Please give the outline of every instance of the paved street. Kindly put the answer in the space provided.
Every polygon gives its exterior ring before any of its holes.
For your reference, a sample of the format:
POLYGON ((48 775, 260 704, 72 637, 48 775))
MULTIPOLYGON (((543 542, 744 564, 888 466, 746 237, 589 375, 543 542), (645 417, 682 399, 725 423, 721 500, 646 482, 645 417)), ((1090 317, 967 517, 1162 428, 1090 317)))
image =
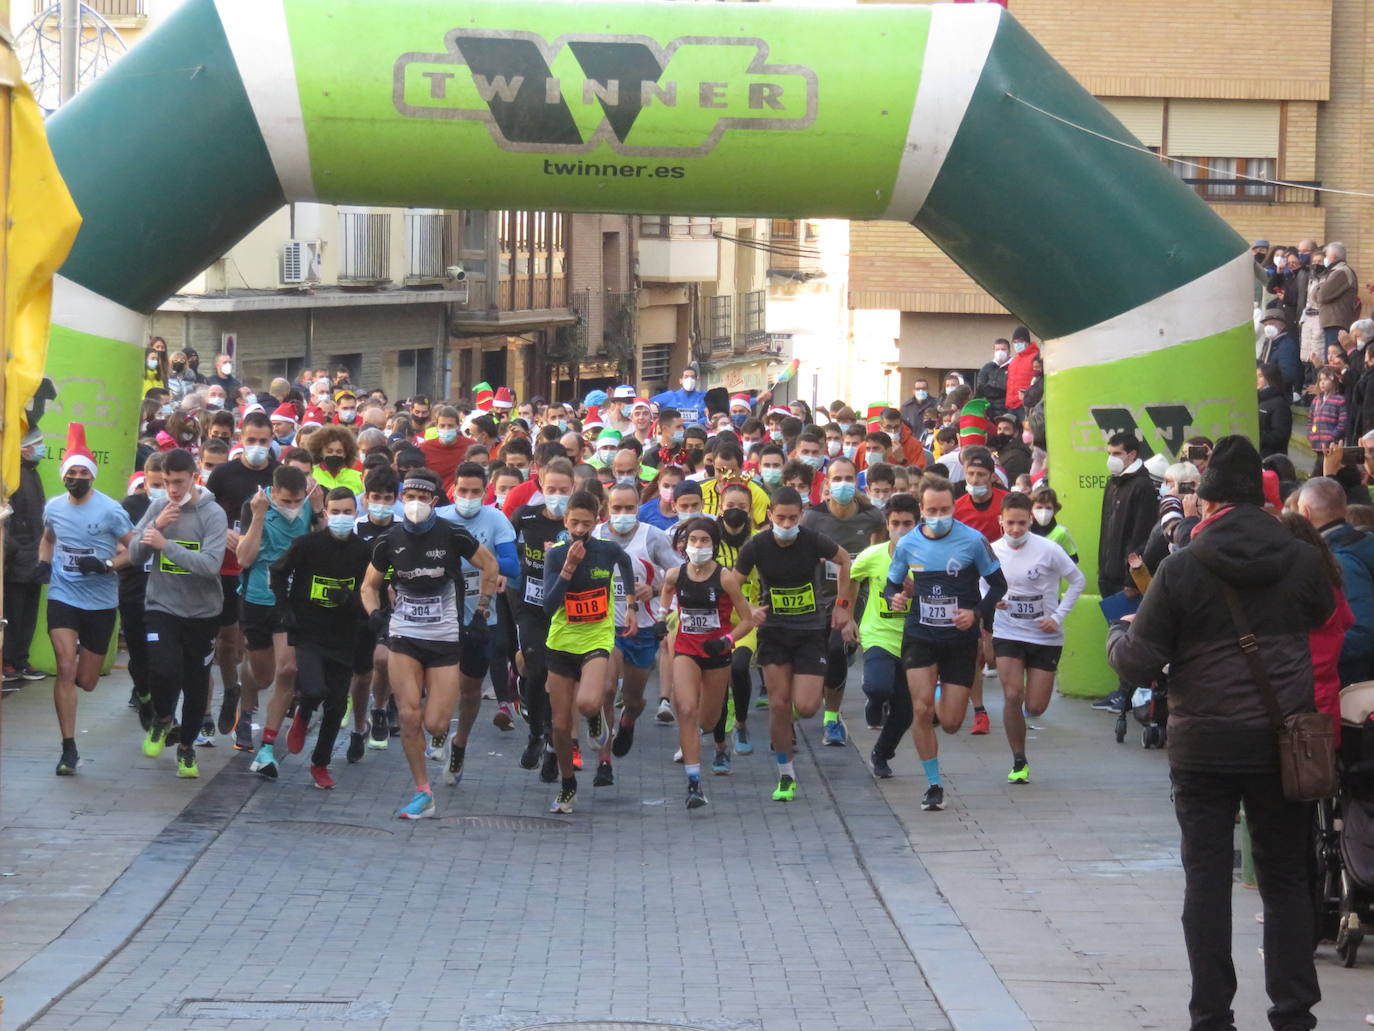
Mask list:
MULTIPOLYGON (((117 672, 82 710, 82 749, 91 761, 74 782, 51 777, 49 684, 30 685, 5 702, 3 859, 0 898, 8 974, 0 983, 10 1028, 60 994, 35 1028, 302 1028, 337 1022, 359 1027, 507 1030, 567 1021, 653 1021, 713 1031, 815 1028, 1178 1028, 1184 1020, 1186 975, 1177 916, 1182 886, 1162 755, 1111 741, 1111 717, 1059 698, 1030 743, 1034 783, 1009 789, 996 704, 992 737, 943 739, 950 811, 921 814, 914 755, 904 742, 893 780, 876 787, 860 758, 870 746, 853 691, 847 707, 856 748, 805 748, 797 764, 803 794, 792 806, 767 801, 773 771, 765 753, 736 760, 732 776, 708 778, 709 807, 691 815, 682 808, 682 771, 670 762, 676 731, 646 725, 612 788, 593 791, 584 772, 576 815, 548 817, 551 788, 514 765, 520 741, 479 720, 463 786, 439 788, 440 819, 409 826, 391 818, 408 789, 398 744, 354 767, 338 762, 339 789, 325 794, 310 787, 302 761, 290 760, 276 785, 246 773, 246 758, 218 748, 195 786, 136 754, 137 728, 117 672), (179 803, 198 790, 197 802, 178 817, 179 803)), ((1240 1027, 1263 1027, 1255 893, 1235 889, 1240 1027)), ((1369 967, 1341 970, 1322 950, 1322 1027, 1361 1027, 1371 993, 1369 967)))

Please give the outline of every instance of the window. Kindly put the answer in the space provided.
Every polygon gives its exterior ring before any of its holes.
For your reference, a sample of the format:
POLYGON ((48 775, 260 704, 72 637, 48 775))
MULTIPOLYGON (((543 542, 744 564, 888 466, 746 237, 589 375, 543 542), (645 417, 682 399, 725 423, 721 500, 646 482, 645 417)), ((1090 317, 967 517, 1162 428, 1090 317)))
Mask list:
POLYGON ((486 233, 487 211, 466 210, 461 213, 461 252, 466 253, 473 252, 484 253, 486 244, 486 233))
POLYGON ((791 241, 797 239, 798 227, 798 221, 791 219, 776 219, 771 221, 771 237, 776 240, 786 240, 791 241))
POLYGON ((1169 162, 1174 172, 1207 201, 1273 201, 1277 199, 1277 187, 1265 182, 1258 183, 1248 182, 1243 176, 1273 180, 1276 175, 1276 160, 1272 158, 1176 157, 1169 162))
POLYGON ((673 345, 669 343, 644 345, 642 356, 640 380, 646 384, 666 387, 668 380, 672 349, 673 345))
POLYGON ((710 298, 709 313, 711 345, 712 353, 730 353, 733 349, 733 314, 732 297, 728 295, 719 295, 710 298))
POLYGON ((765 325, 766 291, 759 290, 741 294, 741 322, 740 331, 744 338, 745 347, 751 350, 763 347, 767 342, 765 325))
POLYGON ((340 209, 340 263, 338 279, 341 284, 376 284, 389 282, 390 232, 390 215, 369 213, 340 209))
POLYGON ((700 238, 709 239, 714 233, 714 219, 709 216, 646 216, 640 216, 640 235, 647 237, 700 238))

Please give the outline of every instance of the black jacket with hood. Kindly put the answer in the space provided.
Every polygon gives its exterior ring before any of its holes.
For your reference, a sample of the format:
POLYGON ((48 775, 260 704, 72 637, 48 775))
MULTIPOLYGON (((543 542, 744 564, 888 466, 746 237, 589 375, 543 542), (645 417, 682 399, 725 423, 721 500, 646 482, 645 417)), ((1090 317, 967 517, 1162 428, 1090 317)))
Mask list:
POLYGON ((1129 574, 1127 564, 1128 554, 1141 552, 1157 520, 1159 493, 1149 473, 1142 465, 1134 471, 1109 478, 1104 491, 1099 540, 1098 580, 1100 594, 1104 597, 1120 592, 1127 586, 1129 574))
POLYGON ((1188 546, 1167 557, 1158 569, 1133 623, 1117 623, 1110 631, 1107 648, 1110 665, 1130 683, 1147 684, 1158 679, 1168 665, 1168 739, 1171 765, 1182 770, 1243 772, 1272 771, 1277 765, 1276 740, 1261 694, 1244 655, 1220 584, 1223 579, 1237 590, 1284 715, 1314 709, 1313 676, 1308 634, 1326 621, 1334 607, 1333 593, 1315 548, 1294 538, 1279 521, 1255 505, 1237 504, 1205 522, 1188 546))

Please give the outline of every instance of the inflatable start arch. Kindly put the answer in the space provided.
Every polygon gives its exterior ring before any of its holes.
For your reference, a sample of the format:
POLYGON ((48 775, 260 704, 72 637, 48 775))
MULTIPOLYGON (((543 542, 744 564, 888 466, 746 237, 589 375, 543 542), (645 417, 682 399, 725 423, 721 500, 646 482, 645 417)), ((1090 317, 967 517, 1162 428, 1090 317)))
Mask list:
MULTIPOLYGON (((501 0, 190 0, 49 123, 50 143, 85 222, 56 287, 50 367, 63 415, 90 423, 92 442, 116 472, 131 455, 147 314, 286 201, 431 207, 902 220, 916 225, 1045 341, 1053 475, 1092 582, 1107 431, 1135 429, 1150 450, 1176 455, 1186 436, 1257 430, 1251 321, 1253 270, 1246 243, 1154 156, 1117 144, 1134 138, 997 4, 791 8, 780 5, 501 0)), ((1101 621, 1090 601, 1078 611, 1065 678, 1080 690, 1099 690, 1101 621)))

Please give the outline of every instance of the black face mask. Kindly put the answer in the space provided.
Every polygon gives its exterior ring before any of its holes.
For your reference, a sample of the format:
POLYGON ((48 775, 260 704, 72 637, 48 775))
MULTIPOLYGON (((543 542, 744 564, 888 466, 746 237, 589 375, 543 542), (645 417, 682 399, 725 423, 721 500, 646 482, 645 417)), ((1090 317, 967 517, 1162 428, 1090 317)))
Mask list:
POLYGON ((729 509, 721 513, 720 521, 725 530, 732 535, 738 535, 748 530, 748 515, 741 509, 729 509))
POLYGON ((92 487, 92 480, 87 478, 71 477, 66 477, 63 481, 66 488, 72 497, 78 500, 85 497, 90 491, 92 487))
POLYGON ((330 455, 323 458, 321 464, 333 475, 337 475, 343 468, 345 461, 344 456, 330 455))
POLYGON ((185 362, 173 362, 171 366, 172 370, 178 372, 183 371, 185 367, 185 362))

